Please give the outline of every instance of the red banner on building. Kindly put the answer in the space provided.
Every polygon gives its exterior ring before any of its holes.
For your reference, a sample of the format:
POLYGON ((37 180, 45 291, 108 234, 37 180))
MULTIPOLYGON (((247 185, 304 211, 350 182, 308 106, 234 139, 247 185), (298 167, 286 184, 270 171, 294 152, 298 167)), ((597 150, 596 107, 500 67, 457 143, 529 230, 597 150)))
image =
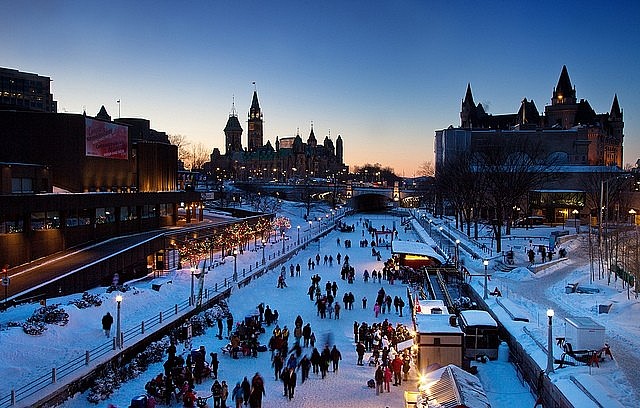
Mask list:
POLYGON ((127 160, 128 158, 128 130, 127 126, 119 125, 113 123, 105 122, 88 118, 85 118, 86 154, 88 156, 127 160))

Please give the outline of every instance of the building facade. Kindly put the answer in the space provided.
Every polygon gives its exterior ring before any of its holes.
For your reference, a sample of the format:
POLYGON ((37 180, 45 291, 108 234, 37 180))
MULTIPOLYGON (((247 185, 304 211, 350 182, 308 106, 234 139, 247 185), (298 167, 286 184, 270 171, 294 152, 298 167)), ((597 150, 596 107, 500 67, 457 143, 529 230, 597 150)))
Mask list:
POLYGON ((57 102, 53 100, 53 96, 50 89, 51 78, 35 74, 22 72, 17 70, 0 67, 0 109, 7 109, 31 111, 46 112, 57 112, 57 102))
POLYGON ((577 99, 575 87, 571 83, 566 66, 563 66, 557 85, 553 88, 550 105, 545 106, 544 113, 540 114, 533 100, 522 99, 517 113, 496 115, 486 113, 481 103, 475 104, 470 84, 461 105, 460 126, 435 131, 435 164, 436 176, 442 172, 447 163, 463 155, 495 150, 498 146, 509 145, 521 150, 509 153, 516 157, 520 155, 532 158, 534 162, 551 164, 549 168, 558 177, 540 186, 540 190, 530 192, 527 205, 529 214, 544 215, 546 222, 559 222, 573 216, 574 210, 583 211, 585 204, 585 179, 594 179, 594 174, 602 180, 619 176, 623 171, 623 151, 624 129, 623 112, 620 108, 617 96, 614 94, 610 112, 597 114, 586 99, 577 99))
MULTIPOLYGON (((0 110, 0 141, 4 147, 0 152, 0 263, 13 267, 72 247, 113 237, 177 225, 182 213, 187 223, 202 218, 202 212, 196 215, 194 208, 200 208, 200 194, 177 189, 177 147, 170 144, 166 134, 151 129, 148 119, 124 118, 112 121, 103 106, 96 116, 14 109, 0 110)), ((147 259, 137 259, 129 266, 122 266, 126 270, 146 265, 147 259)))
POLYGON ((310 134, 305 142, 299 134, 291 137, 276 138, 274 147, 269 140, 264 144, 264 125, 263 116, 256 91, 254 91, 248 116, 247 149, 243 148, 242 141, 243 130, 234 107, 224 128, 225 138, 225 151, 223 155, 217 147, 210 155, 210 161, 204 165, 204 170, 209 176, 218 180, 231 179, 241 181, 286 182, 293 178, 313 177, 322 178, 330 178, 348 172, 348 167, 344 163, 343 139, 340 135, 336 138, 335 145, 328 135, 320 145, 317 141, 312 124, 310 134))

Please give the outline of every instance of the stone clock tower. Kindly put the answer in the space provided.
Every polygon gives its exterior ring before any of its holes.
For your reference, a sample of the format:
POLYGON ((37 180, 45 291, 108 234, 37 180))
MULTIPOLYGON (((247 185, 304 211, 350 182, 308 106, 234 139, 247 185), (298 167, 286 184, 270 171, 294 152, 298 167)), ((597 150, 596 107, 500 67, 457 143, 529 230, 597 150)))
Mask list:
POLYGON ((248 119, 248 151, 252 152, 256 151, 263 146, 263 116, 258 102, 257 91, 254 90, 252 102, 249 112, 248 119))

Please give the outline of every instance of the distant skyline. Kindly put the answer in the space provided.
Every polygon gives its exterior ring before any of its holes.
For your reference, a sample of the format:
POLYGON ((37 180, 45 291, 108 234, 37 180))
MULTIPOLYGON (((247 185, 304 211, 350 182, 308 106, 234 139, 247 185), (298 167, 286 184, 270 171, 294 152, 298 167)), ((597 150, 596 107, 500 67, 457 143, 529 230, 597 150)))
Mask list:
POLYGON ((112 117, 139 117, 151 120, 153 129, 186 136, 191 143, 201 143, 210 151, 217 147, 224 153, 224 127, 232 108, 233 99, 243 130, 243 147, 247 147, 247 115, 255 82, 265 122, 265 141, 300 134, 305 141, 313 121, 315 135, 320 142, 330 133, 332 141, 340 134, 344 141, 345 162, 351 166, 380 163, 405 176, 413 176, 424 161, 433 161, 434 130, 460 125, 460 105, 469 82, 475 99, 491 114, 515 113, 522 98, 533 99, 540 114, 548 104, 564 64, 580 99, 587 99, 597 113, 608 112, 616 93, 625 116, 624 163, 634 164, 640 156, 640 26, 636 21, 640 14, 640 2, 550 1, 525 2, 351 1, 197 1, 184 3, 147 1, 35 1, 15 2, 0 0, 0 15, 8 16, 0 27, 1 66, 51 77, 59 112, 96 114, 103 104, 112 117))

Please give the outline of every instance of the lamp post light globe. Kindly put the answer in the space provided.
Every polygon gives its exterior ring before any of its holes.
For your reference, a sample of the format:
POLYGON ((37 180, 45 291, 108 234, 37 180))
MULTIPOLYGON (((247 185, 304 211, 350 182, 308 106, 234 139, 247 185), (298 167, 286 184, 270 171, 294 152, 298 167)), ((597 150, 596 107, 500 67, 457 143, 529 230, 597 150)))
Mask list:
POLYGON ((488 292, 487 288, 488 282, 488 277, 487 272, 489 261, 485 259, 483 262, 484 268, 484 288, 483 299, 488 299, 488 292))
POLYGON ((121 305, 123 298, 121 295, 117 295, 115 299, 117 303, 117 312, 116 333, 116 347, 119 349, 123 348, 122 347, 121 323, 121 305))
POLYGON ((548 345, 547 343, 548 351, 546 373, 548 374, 554 372, 554 367, 553 344, 553 335, 552 322, 554 314, 554 309, 548 309, 546 314, 548 318, 548 345))

